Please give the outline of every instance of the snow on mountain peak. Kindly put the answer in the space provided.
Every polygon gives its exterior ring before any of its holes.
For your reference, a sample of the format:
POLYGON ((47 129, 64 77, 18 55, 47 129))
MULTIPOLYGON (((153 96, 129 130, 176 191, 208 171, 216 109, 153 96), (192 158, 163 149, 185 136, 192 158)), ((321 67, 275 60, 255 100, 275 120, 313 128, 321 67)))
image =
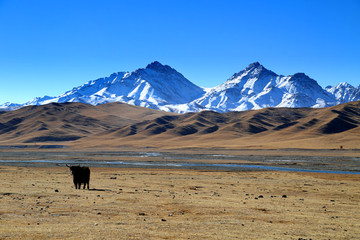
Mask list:
POLYGON ((352 85, 346 82, 342 82, 338 84, 335 86, 342 87, 354 87, 352 85))
POLYGON ((169 111, 181 112, 184 109, 191 109, 180 105, 187 104, 204 94, 204 90, 189 81, 180 73, 168 66, 155 61, 145 68, 141 68, 131 72, 122 72, 114 73, 107 77, 92 80, 61 95, 56 97, 35 98, 23 105, 40 105, 55 102, 59 103, 66 102, 79 102, 88 103, 95 105, 112 102, 122 102, 144 107, 169 111))
POLYGON ((207 92, 203 97, 197 100, 197 103, 211 109, 218 111, 238 111, 256 109, 267 107, 324 107, 333 104, 334 100, 332 96, 319 86, 316 81, 310 78, 303 73, 298 73, 291 76, 286 76, 278 75, 262 66, 260 63, 256 62, 251 64, 243 70, 235 74, 224 83, 207 92))
POLYGON ((355 101, 360 99, 360 88, 358 87, 354 87, 350 84, 346 82, 342 82, 334 86, 327 86, 325 89, 326 91, 336 98, 337 104, 345 103, 348 102, 355 101))
POLYGON ((242 72, 248 72, 251 76, 256 77, 260 77, 260 75, 271 75, 275 76, 276 74, 273 72, 269 70, 262 65, 258 62, 255 62, 251 64, 242 72))
POLYGON ((262 65, 258 62, 255 62, 251 64, 243 70, 234 74, 229 78, 225 84, 236 84, 240 82, 241 81, 247 81, 249 78, 254 79, 260 78, 262 76, 268 76, 273 77, 277 75, 273 72, 267 69, 262 65))
POLYGON ((354 87, 347 83, 341 83, 333 87, 329 86, 325 90, 314 80, 302 72, 287 76, 279 75, 267 69, 258 62, 252 63, 241 71, 234 74, 224 83, 209 89, 204 89, 192 83, 176 70, 155 60, 144 68, 140 68, 132 72, 118 72, 106 77, 93 80, 55 97, 48 96, 35 98, 23 104, 15 104, 7 103, 0 106, 0 110, 11 110, 30 105, 40 105, 55 102, 59 103, 66 102, 81 102, 96 105, 111 102, 122 102, 134 105, 167 111, 180 113, 201 111, 207 109, 220 112, 239 111, 269 107, 324 107, 360 99, 360 86, 354 87))
POLYGON ((294 75, 290 76, 289 82, 290 81, 294 82, 294 84, 298 84, 304 87, 308 86, 309 88, 310 86, 312 87, 316 86, 317 90, 320 88, 321 88, 316 81, 312 79, 304 73, 295 73, 294 75))

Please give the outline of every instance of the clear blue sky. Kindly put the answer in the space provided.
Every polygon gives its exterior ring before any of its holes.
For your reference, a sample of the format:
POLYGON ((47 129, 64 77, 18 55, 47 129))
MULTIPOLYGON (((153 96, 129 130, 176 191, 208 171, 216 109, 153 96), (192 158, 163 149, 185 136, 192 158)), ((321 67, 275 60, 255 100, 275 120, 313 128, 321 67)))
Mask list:
POLYGON ((254 61, 258 61, 266 67, 278 74, 289 75, 299 72, 304 72, 324 87, 346 81, 355 86, 360 84, 360 0, 304 0, 272 1, 264 0, 255 1, 227 0, 134 0, 100 1, 83 0, 0 0, 0 104, 8 101, 22 103, 35 97, 47 95, 55 96, 91 80, 107 76, 114 72, 136 70, 155 60, 173 67, 195 84, 205 87, 214 87, 226 81, 232 74, 241 70, 254 61))

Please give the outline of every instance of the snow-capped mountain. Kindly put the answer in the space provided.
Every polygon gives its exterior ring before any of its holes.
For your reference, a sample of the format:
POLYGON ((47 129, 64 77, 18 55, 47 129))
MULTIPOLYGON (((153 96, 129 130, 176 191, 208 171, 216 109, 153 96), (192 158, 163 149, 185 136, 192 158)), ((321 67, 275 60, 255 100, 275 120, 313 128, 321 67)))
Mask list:
POLYGON ((324 89, 327 91, 336 98, 336 104, 340 104, 348 102, 355 101, 360 99, 360 85, 356 87, 354 87, 348 83, 344 82, 343 82, 333 86, 328 86, 324 89))
POLYGON ((260 63, 256 62, 251 64, 245 69, 235 74, 224 83, 218 86, 213 88, 195 102, 210 109, 224 112, 229 111, 239 111, 269 107, 326 107, 334 104, 336 99, 318 85, 316 81, 302 73, 298 73, 290 76, 286 76, 278 75, 262 66, 260 63))
POLYGON ((198 109, 199 108, 190 107, 196 104, 187 104, 203 95, 204 90, 189 81, 181 74, 174 69, 168 66, 155 61, 145 68, 137 70, 133 72, 122 72, 114 73, 107 77, 90 81, 83 85, 72 89, 57 97, 51 97, 47 96, 39 98, 35 98, 23 104, 22 106, 35 105, 41 105, 54 102, 58 103, 69 102, 78 102, 87 103, 95 105, 112 102, 124 102, 134 105, 167 111, 176 112, 184 112, 198 109))
POLYGON ((11 110, 30 105, 40 105, 55 102, 59 103, 68 102, 81 102, 96 105, 111 102, 122 102, 134 105, 171 112, 183 113, 190 112, 196 112, 208 109, 220 112, 249 110, 270 107, 313 107, 317 108, 330 106, 350 101, 360 100, 360 87, 353 87, 349 84, 343 83, 324 89, 314 80, 303 73, 298 73, 288 76, 279 75, 267 69, 258 62, 253 63, 243 70, 234 74, 224 83, 213 88, 207 89, 195 85, 174 69, 156 61, 144 67, 132 72, 122 72, 114 73, 107 77, 90 81, 81 86, 72 89, 57 97, 37 97, 23 104, 6 103, 0 106, 0 110, 11 110))
POLYGON ((0 110, 10 111, 18 109, 24 106, 21 104, 14 103, 8 102, 5 103, 0 105, 0 110))

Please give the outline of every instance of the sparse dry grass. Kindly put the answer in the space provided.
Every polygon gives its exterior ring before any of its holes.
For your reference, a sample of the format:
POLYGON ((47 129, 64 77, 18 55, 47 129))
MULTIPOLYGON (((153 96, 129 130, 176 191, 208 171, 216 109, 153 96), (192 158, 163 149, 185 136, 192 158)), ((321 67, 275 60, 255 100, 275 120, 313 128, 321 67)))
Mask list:
POLYGON ((360 239, 360 210, 359 206, 360 194, 360 175, 347 175, 271 172, 222 172, 186 170, 123 169, 109 168, 92 168, 90 187, 91 191, 74 189, 69 171, 65 168, 42 168, 0 167, 0 201, 1 205, 0 216, 0 239, 222 239, 360 239))

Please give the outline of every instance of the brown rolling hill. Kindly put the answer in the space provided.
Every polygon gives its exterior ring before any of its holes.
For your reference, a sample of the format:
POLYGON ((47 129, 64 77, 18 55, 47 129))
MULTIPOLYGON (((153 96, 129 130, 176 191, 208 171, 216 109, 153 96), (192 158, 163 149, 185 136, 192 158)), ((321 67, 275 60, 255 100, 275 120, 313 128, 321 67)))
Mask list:
POLYGON ((115 147, 124 146, 174 148, 195 147, 208 148, 338 148, 342 146, 349 148, 360 148, 360 101, 322 109, 304 108, 269 108, 258 110, 239 112, 220 113, 208 111, 178 115, 129 105, 116 103, 94 106, 78 103, 52 104, 41 106, 26 107, 19 110, 0 114, 0 144, 10 143, 27 144, 37 142, 62 144, 80 148, 95 147, 115 147))
POLYGON ((0 113, 0 144, 41 143, 46 142, 50 143, 57 142, 72 142, 79 139, 88 137, 92 135, 113 129, 117 129, 141 121, 154 119, 162 116, 168 113, 121 103, 112 103, 95 106, 81 103, 51 103, 51 104, 36 106, 28 106, 15 111, 0 113))

